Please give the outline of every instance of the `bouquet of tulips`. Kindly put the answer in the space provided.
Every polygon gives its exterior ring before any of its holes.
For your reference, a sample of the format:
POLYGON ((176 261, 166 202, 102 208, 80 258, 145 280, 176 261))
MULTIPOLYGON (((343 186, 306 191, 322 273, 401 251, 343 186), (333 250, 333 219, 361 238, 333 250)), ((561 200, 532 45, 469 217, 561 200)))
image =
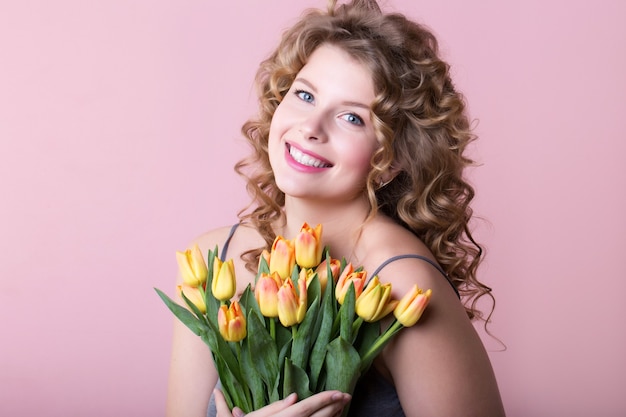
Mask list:
POLYGON ((184 283, 177 288, 187 307, 177 304, 160 290, 155 289, 169 309, 210 347, 225 397, 230 407, 237 406, 247 413, 297 392, 299 400, 324 390, 338 390, 352 394, 357 381, 384 347, 402 328, 416 324, 430 299, 432 290, 423 291, 416 286, 400 300, 391 300, 391 284, 382 284, 376 275, 367 283, 367 272, 343 260, 332 259, 328 249, 321 246, 322 226, 311 228, 306 222, 295 239, 290 240, 277 236, 270 251, 264 251, 261 256, 253 290, 248 286, 238 301, 230 301, 236 292, 236 278, 232 259, 223 261, 218 258, 218 248, 209 252, 206 261, 197 245, 183 252, 177 252, 177 260, 184 283), (379 320, 392 312, 395 318, 386 330, 381 332, 379 320))

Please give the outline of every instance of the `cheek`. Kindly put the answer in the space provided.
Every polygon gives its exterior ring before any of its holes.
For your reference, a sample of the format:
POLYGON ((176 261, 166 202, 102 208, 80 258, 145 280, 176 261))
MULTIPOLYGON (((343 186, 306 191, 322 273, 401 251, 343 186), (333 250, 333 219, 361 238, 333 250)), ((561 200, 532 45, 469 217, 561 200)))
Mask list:
POLYGON ((291 116, 289 114, 289 109, 283 100, 277 107, 272 117, 271 126, 272 127, 278 128, 284 124, 287 119, 288 121, 291 116))
POLYGON ((269 140, 270 144, 279 138, 281 129, 281 122, 282 118, 280 109, 280 105, 276 110, 273 116, 270 124, 269 135, 269 140))
POLYGON ((370 146, 364 145, 355 147, 353 146, 346 147, 339 152, 349 156, 349 164, 352 168, 361 172, 368 172, 371 168, 371 158, 374 153, 375 149, 370 146))

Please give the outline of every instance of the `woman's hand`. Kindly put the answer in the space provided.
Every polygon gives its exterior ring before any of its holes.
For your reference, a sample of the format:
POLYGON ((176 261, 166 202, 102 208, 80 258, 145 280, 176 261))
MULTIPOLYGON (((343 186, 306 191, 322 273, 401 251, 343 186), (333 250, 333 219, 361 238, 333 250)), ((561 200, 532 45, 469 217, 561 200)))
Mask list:
POLYGON ((218 417, 262 417, 334 417, 339 416, 351 398, 350 394, 346 394, 339 391, 325 391, 314 395, 299 402, 295 393, 282 400, 273 403, 253 412, 246 414, 237 407, 230 411, 221 390, 215 389, 214 393, 218 417))

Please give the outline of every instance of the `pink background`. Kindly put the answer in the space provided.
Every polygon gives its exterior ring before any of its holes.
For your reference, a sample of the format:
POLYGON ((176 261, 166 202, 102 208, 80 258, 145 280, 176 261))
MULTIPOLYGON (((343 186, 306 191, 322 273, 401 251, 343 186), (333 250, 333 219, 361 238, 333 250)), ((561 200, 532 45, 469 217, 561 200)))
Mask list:
MULTIPOLYGON (((235 213, 246 201, 243 184, 230 168, 245 151, 238 127, 253 112, 252 78, 258 64, 305 5, 324 6, 324 0, 293 1, 105 0, 21 0, 0 3, 0 253, 0 416, 158 416, 164 409, 172 317, 153 291, 154 286, 172 292, 176 270, 174 253, 202 231, 235 221, 235 213)), ((626 152, 626 24, 626 3, 619 0, 584 1, 528 0, 518 2, 445 0, 441 1, 388 0, 386 9, 401 11, 429 25, 439 36, 444 56, 450 61, 457 85, 467 96, 480 139, 472 152, 483 165, 470 173, 478 191, 475 212, 485 220, 475 224, 477 236, 488 248, 481 278, 494 288, 498 303, 490 330, 509 347, 504 353, 497 341, 484 334, 509 416, 626 416, 625 293, 626 170, 622 161, 626 152)))

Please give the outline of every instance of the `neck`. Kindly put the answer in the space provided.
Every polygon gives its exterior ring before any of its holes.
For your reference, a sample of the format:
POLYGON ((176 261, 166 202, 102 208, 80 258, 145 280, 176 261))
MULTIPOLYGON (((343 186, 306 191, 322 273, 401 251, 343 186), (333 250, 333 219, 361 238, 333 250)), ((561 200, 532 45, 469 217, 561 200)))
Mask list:
POLYGON ((286 223, 276 229, 276 233, 288 238, 292 238, 296 236, 305 221, 313 228, 318 224, 323 224, 323 244, 331 246, 333 256, 350 258, 360 234, 363 225, 369 213, 369 203, 365 197, 345 202, 336 203, 327 201, 313 201, 287 197, 285 201, 285 213, 286 223))

